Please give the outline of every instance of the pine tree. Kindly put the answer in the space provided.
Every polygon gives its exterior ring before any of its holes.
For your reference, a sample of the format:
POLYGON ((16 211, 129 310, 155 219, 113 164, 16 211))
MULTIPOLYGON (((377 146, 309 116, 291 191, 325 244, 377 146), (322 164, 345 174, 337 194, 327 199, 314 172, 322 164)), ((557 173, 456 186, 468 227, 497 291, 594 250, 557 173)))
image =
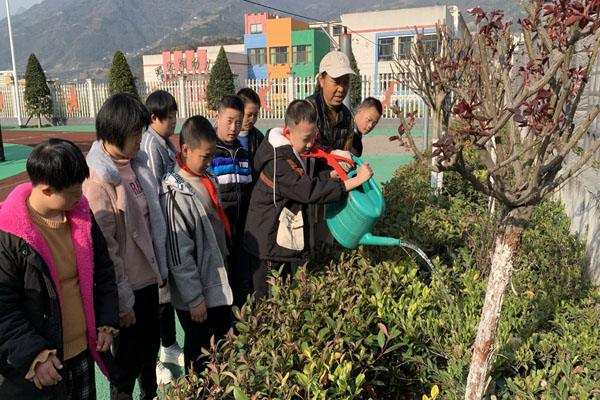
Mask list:
POLYGON ((361 91, 362 87, 362 79, 360 74, 360 70, 358 68, 356 60, 353 53, 351 53, 351 66, 353 70, 356 75, 352 76, 351 95, 351 105, 353 109, 356 109, 360 106, 362 99, 361 91))
POLYGON ((25 107, 29 116, 28 122, 34 116, 38 116, 38 127, 41 127, 41 116, 51 118, 53 111, 51 94, 47 83, 45 74, 38 60, 32 52, 29 57, 25 75, 26 81, 24 96, 25 107))
POLYGON ((232 72, 227 59, 224 48, 221 46, 219 53, 210 73, 210 78, 207 87, 206 98, 208 109, 216 111, 222 98, 227 95, 235 94, 235 87, 232 72))
POLYGON ((114 55, 109 73, 109 94, 111 95, 117 93, 129 93, 139 99, 139 96, 135 82, 135 80, 130 68, 124 55, 121 51, 116 51, 114 55))

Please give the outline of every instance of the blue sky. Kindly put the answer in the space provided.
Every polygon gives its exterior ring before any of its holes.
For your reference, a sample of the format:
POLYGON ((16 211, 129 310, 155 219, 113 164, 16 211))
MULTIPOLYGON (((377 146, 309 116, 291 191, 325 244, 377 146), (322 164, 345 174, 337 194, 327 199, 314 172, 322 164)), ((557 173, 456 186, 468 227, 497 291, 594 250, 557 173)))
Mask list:
MULTIPOLYGON (((30 7, 35 4, 39 3, 43 0, 9 0, 9 4, 11 13, 12 16, 22 7, 26 9, 30 7)), ((2 0, 0 3, 0 20, 6 16, 6 0, 2 0)))

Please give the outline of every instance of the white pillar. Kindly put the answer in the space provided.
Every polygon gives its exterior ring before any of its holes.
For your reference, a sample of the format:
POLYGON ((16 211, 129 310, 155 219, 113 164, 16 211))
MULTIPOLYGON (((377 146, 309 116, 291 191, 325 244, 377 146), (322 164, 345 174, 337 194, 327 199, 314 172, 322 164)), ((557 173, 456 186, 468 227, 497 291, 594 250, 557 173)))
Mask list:
POLYGON ((86 81, 88 96, 89 113, 90 118, 95 118, 96 116, 96 107, 94 94, 93 85, 92 79, 88 78, 86 81))
POLYGON ((179 80, 179 98, 178 113, 182 118, 186 118, 188 117, 187 112, 186 102, 185 83, 185 77, 180 75, 179 80))
POLYGON ((296 99, 296 94, 294 85, 295 73, 291 71, 287 73, 288 78, 287 79, 287 84, 288 100, 288 104, 292 102, 292 101, 296 99))

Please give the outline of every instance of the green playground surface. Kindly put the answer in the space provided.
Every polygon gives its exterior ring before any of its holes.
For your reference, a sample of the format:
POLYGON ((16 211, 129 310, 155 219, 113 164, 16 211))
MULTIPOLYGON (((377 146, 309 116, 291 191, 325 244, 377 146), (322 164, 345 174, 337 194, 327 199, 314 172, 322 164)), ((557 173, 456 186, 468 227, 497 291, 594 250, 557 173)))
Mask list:
POLYGON ((62 125, 47 127, 38 128, 35 126, 29 126, 26 128, 18 127, 15 125, 2 125, 3 130, 29 131, 36 131, 57 132, 55 131, 64 132, 95 132, 95 126, 91 125, 62 125))
MULTIPOLYGON (((96 391, 97 389, 96 400, 110 400, 110 394, 109 383, 107 379, 96 365, 95 369, 96 391)), ((175 316, 176 322, 176 333, 177 343, 183 348, 184 336, 183 330, 178 320, 177 316, 175 316)), ((164 364, 172 373, 174 380, 180 376, 183 375, 184 369, 174 364, 164 364)), ((133 399, 139 398, 139 389, 137 381, 133 393, 133 399)), ((164 397, 159 386, 157 391, 161 399, 164 397)))
POLYGON ((393 172, 401 166, 406 165, 414 161, 413 156, 405 155, 378 155, 365 154, 360 158, 364 161, 370 164, 374 174, 374 178, 381 188, 382 183, 389 181, 393 176, 393 172))
MULTIPOLYGON (((365 136, 385 136, 389 137, 391 136, 398 135, 398 133, 397 128, 376 128, 368 134, 365 136)), ((423 130, 419 129, 413 129, 411 132, 414 137, 422 137, 424 132, 423 130)))
POLYGON ((5 161, 0 163, 0 180, 2 180, 19 174, 25 171, 27 158, 33 149, 32 147, 23 145, 5 143, 3 146, 4 147, 5 161))

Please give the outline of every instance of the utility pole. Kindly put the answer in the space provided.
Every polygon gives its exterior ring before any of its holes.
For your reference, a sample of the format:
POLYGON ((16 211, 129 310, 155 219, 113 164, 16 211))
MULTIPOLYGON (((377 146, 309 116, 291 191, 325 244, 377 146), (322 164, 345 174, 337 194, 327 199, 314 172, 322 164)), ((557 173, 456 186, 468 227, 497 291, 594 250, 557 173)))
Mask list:
POLYGON ((17 125, 20 127, 22 123, 21 111, 19 93, 18 80, 15 57, 11 25, 11 18, 10 13, 9 0, 5 0, 8 25, 9 38, 12 61, 13 73, 13 78, 15 98, 14 105, 17 118, 17 125))
MULTIPOLYGON (((345 54, 350 61, 352 56, 351 41, 351 35, 346 33, 348 28, 344 27, 344 33, 340 35, 339 39, 340 43, 340 48, 341 52, 345 54)), ((348 109, 351 109, 351 89, 352 85, 350 79, 350 87, 346 96, 343 103, 348 109)), ((361 79, 358 76, 357 79, 361 79)))

